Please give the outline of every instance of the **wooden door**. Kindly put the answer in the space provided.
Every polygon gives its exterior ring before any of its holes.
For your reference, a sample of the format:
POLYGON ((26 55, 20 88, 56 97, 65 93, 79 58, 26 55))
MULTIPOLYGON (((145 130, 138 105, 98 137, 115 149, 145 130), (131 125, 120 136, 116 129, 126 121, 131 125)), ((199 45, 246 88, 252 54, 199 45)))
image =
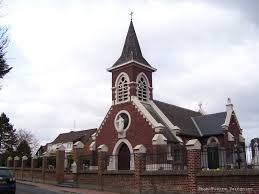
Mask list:
POLYGON ((214 146, 216 147, 209 147, 207 148, 208 158, 208 168, 211 169, 215 169, 219 168, 219 154, 218 147, 214 146))
POLYGON ((119 151, 118 158, 118 170, 130 170, 130 159, 131 157, 129 149, 127 145, 125 144, 123 144, 120 149, 119 151))

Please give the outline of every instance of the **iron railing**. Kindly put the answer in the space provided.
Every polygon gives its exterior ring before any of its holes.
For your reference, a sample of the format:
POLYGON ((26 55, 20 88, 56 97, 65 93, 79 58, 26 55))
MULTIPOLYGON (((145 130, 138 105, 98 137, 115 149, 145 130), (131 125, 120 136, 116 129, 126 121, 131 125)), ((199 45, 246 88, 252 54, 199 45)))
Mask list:
POLYGON ((249 146, 233 146, 228 148, 224 148, 216 146, 212 146, 210 147, 206 147, 201 150, 201 167, 203 170, 214 169, 234 169, 251 168, 249 169, 259 168, 259 157, 258 148, 249 146))

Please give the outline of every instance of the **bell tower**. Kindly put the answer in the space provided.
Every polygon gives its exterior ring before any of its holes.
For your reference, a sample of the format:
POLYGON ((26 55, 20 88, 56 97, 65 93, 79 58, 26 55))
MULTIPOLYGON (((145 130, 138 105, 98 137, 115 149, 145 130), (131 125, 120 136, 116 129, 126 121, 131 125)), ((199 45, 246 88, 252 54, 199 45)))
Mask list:
POLYGON ((124 103, 130 101, 132 96, 136 96, 141 101, 147 102, 153 99, 152 88, 152 73, 157 70, 151 66, 145 59, 142 54, 133 23, 132 18, 131 19, 129 27, 121 55, 118 60, 114 63, 112 67, 106 70, 112 73, 112 98, 113 104, 117 104, 124 103))

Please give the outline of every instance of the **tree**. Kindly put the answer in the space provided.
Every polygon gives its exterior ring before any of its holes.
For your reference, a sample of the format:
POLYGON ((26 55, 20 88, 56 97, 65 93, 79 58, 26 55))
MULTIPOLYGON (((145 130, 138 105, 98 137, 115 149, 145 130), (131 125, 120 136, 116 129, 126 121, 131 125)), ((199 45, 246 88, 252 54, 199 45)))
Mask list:
POLYGON ((15 131, 16 131, 13 127, 13 125, 9 123, 9 119, 4 112, 0 116, 0 152, 4 151, 8 151, 13 150, 17 142, 15 131))
POLYGON ((17 141, 15 131, 16 131, 13 127, 13 125, 9 123, 9 119, 4 112, 0 116, 0 154, 0 165, 3 164, 1 165, 5 164, 5 162, 8 156, 14 156, 14 148, 16 147, 17 143, 17 141))
POLYGON ((10 65, 8 65, 5 57, 6 51, 5 51, 7 47, 8 43, 7 30, 6 28, 0 27, 0 77, 1 79, 13 68, 8 66, 10 65))
POLYGON ((16 155, 20 157, 20 158, 24 156, 31 157, 31 149, 27 141, 25 140, 24 140, 20 142, 18 146, 16 151, 16 155))
POLYGON ((34 134, 31 133, 31 131, 24 129, 19 129, 17 132, 17 142, 18 146, 22 141, 27 141, 27 142, 31 149, 32 153, 35 153, 39 147, 39 142, 37 138, 36 138, 34 134))

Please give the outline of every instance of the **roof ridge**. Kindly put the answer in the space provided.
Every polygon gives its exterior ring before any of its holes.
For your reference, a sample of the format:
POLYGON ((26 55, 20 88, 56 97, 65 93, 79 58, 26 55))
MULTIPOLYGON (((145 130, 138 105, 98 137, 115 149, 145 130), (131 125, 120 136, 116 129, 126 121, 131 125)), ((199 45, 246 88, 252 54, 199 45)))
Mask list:
POLYGON ((213 113, 204 115, 196 116, 192 118, 199 118, 197 117, 201 118, 200 117, 212 116, 218 114, 226 113, 226 111, 222 111, 222 112, 213 113))
POLYGON ((166 103, 168 102, 164 102, 157 100, 152 100, 155 101, 166 104, 168 104, 168 105, 176 107, 182 109, 196 113, 200 113, 197 111, 196 111, 186 108, 182 107, 172 104, 166 103))

